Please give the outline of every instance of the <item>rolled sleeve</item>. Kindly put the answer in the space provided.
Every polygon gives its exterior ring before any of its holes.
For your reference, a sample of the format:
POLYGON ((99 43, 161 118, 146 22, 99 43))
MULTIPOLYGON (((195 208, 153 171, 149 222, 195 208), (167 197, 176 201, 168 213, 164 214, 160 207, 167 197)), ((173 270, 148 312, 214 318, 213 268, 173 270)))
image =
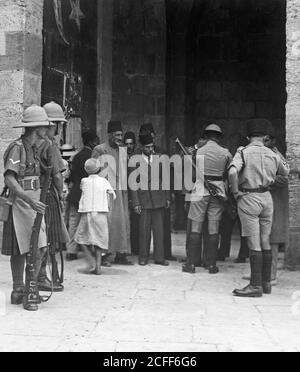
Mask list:
POLYGON ((235 167, 238 172, 238 173, 243 169, 244 165, 244 163, 242 155, 241 150, 237 150, 239 151, 237 152, 229 166, 229 169, 233 167, 235 167))
POLYGON ((280 158, 277 174, 277 175, 287 177, 289 174, 290 173, 290 169, 288 163, 285 161, 284 161, 280 158))
POLYGON ((9 171, 11 171, 17 174, 17 176, 20 172, 21 162, 21 150, 19 146, 15 145, 9 152, 6 157, 4 167, 4 175, 9 171))

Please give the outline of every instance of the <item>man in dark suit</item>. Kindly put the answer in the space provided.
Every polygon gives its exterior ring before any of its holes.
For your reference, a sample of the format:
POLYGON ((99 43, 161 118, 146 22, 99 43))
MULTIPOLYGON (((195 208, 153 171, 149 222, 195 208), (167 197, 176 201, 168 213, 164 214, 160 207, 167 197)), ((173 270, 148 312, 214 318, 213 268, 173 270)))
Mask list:
MULTIPOLYGON (((174 261, 178 260, 172 255, 172 250, 171 227, 171 209, 169 208, 165 209, 164 216, 164 249, 165 259, 169 261, 174 261)), ((154 145, 154 154, 167 155, 167 151, 160 147, 156 145, 156 133, 155 131, 152 123, 146 123, 141 126, 140 131, 140 136, 147 135, 145 134, 149 134, 152 136, 154 145)), ((141 153, 141 148, 140 151, 141 153)))
POLYGON ((82 149, 74 158, 72 162, 70 178, 71 186, 70 192, 67 198, 67 202, 69 203, 69 231, 70 241, 67 245, 67 255, 66 257, 67 261, 72 261, 77 259, 77 255, 78 251, 77 244, 74 240, 74 237, 79 223, 80 217, 78 211, 79 207, 79 203, 81 196, 81 192, 80 185, 82 179, 88 176, 84 168, 85 162, 92 157, 92 152, 95 147, 99 144, 99 139, 95 131, 88 131, 82 134, 82 138, 84 147, 82 149))
POLYGON ((148 186, 146 190, 141 187, 134 191, 131 184, 129 184, 132 196, 132 204, 136 213, 140 216, 139 231, 139 264, 143 266, 147 265, 150 251, 151 231, 153 231, 154 245, 154 260, 157 265, 167 266, 170 264, 165 260, 164 247, 164 221, 165 209, 170 208, 170 192, 162 189, 162 173, 160 167, 158 176, 159 178, 159 190, 152 190, 152 166, 155 160, 154 156, 159 154, 154 154, 154 144, 153 137, 149 134, 144 134, 140 136, 140 140, 142 147, 142 154, 140 154, 140 165, 139 181, 141 185, 146 181, 148 186))
MULTIPOLYGON (((131 193, 129 193, 129 202, 130 224, 130 233, 131 247, 131 251, 133 255, 138 255, 139 253, 139 218, 138 214, 136 214, 132 206, 131 195, 131 193)), ((124 137, 124 145, 127 147, 128 159, 135 153, 136 147, 136 138, 135 133, 131 132, 127 132, 124 137)))

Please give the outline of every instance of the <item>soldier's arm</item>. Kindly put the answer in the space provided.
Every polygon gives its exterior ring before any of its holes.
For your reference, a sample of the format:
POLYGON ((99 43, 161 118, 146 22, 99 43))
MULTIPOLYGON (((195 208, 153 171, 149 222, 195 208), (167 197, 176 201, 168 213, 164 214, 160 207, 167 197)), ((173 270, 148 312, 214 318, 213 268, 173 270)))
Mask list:
POLYGON ((288 176, 283 176, 277 175, 275 179, 275 181, 272 186, 272 189, 278 189, 283 188, 288 185, 288 176))
POLYGON ((281 156, 277 155, 279 159, 279 163, 277 173, 278 176, 288 177, 288 176, 290 172, 290 168, 288 162, 281 156))
POLYGON ((29 205, 32 209, 38 213, 43 214, 45 213, 46 205, 40 202, 29 197, 28 195, 22 188, 17 181, 16 176, 16 175, 13 171, 9 170, 5 173, 5 183, 6 185, 12 193, 29 205))
POLYGON ((231 166, 233 167, 230 167, 228 177, 231 190, 233 194, 233 195, 237 195, 239 192, 238 172, 235 166, 231 166))
POLYGON ((234 196, 237 197, 239 196, 239 174, 245 165, 244 162, 242 154, 242 149, 239 149, 233 159, 229 167, 228 176, 228 177, 230 188, 234 196))
POLYGON ((60 198, 62 198, 63 192, 63 178, 62 173, 65 169, 65 167, 60 153, 56 145, 52 145, 52 147, 49 147, 48 152, 49 159, 51 155, 52 167, 52 181, 57 192, 60 198))

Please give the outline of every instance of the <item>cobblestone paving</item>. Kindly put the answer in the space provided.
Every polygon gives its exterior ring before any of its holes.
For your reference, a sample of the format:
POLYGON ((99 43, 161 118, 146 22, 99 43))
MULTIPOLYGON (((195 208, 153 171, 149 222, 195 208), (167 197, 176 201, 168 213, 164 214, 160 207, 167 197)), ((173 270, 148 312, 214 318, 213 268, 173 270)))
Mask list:
MULTIPOLYGON (((78 273, 78 268, 83 265, 82 261, 66 264, 65 293, 55 294, 49 303, 43 304, 38 313, 27 313, 20 308, 9 305, 10 285, 9 260, 1 257, 0 264, 0 351, 86 351, 121 352, 140 351, 183 352, 272 351, 300 351, 300 272, 279 271, 279 284, 274 289, 272 296, 265 296, 261 299, 239 299, 232 296, 232 289, 246 285, 241 277, 249 271, 248 265, 234 265, 232 259, 220 265, 221 273, 216 276, 210 276, 204 269, 198 269, 197 275, 183 274, 179 263, 173 263, 167 268, 150 265, 146 267, 135 266, 130 268, 120 266, 104 269, 101 277, 91 277, 78 273)), ((183 256, 184 234, 175 234, 173 238, 175 255, 183 256)))

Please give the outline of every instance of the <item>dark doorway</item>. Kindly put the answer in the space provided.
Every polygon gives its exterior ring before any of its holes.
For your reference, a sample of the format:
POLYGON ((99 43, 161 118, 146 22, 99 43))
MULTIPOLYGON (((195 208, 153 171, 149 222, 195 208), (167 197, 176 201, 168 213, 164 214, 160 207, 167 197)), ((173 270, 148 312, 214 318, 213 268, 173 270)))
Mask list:
MULTIPOLYGON (((44 0, 44 51, 43 68, 42 91, 42 104, 53 100, 62 105, 65 109, 70 119, 69 132, 69 136, 68 140, 77 147, 80 140, 80 133, 82 128, 96 128, 97 71, 97 0, 92 0, 79 2, 79 8, 72 9, 71 2, 67 1, 62 1, 44 0)), ((76 2, 72 2, 73 6, 77 7, 76 2)))
POLYGON ((168 113, 167 123, 170 133, 174 133, 172 126, 178 109, 183 109, 182 125, 186 128, 182 132, 187 143, 192 144, 199 138, 204 127, 213 122, 217 122, 223 127, 225 134, 224 143, 233 153, 245 134, 245 120, 254 117, 265 117, 272 121, 276 129, 280 150, 285 151, 285 131, 286 77, 285 73, 286 53, 286 1, 282 0, 186 0, 180 4, 175 0, 167 0, 167 11, 168 35, 168 86, 174 88, 174 82, 181 78, 181 84, 176 86, 176 93, 167 90, 168 113), (177 105, 179 95, 182 106, 177 105), (185 8, 175 13, 179 6, 185 8))
MULTIPOLYGON (((249 118, 262 117, 270 119, 275 126, 279 150, 286 152, 285 110, 286 98, 286 74, 285 70, 286 56, 286 0, 166 0, 167 34, 167 83, 166 100, 167 106, 166 119, 170 150, 175 152, 175 139, 178 135, 189 145, 195 144, 208 124, 218 123, 225 133, 224 144, 234 154, 238 146, 245 145, 245 123, 249 118)), ((184 196, 177 194, 175 229, 181 229, 185 227, 184 210, 184 196)))

